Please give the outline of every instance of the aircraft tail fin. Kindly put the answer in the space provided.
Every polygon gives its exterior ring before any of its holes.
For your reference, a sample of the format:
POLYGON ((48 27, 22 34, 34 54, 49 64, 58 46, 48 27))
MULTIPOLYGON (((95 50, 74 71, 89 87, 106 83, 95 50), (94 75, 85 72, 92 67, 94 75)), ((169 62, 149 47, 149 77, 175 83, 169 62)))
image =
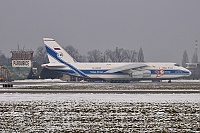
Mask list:
POLYGON ((72 64, 76 62, 61 46, 53 39, 51 38, 43 38, 45 45, 48 57, 50 63, 63 63, 59 60, 63 60, 67 62, 68 63, 72 64))
MULTIPOLYGON (((50 63, 48 64, 47 65, 48 67, 64 67, 64 65, 68 67, 72 70, 79 75, 83 77, 89 77, 86 74, 75 67, 75 63, 76 61, 61 47, 54 39, 50 38, 45 38, 43 39, 44 41, 48 57, 50 63)), ((45 63, 43 66, 47 66, 46 65, 45 63)))

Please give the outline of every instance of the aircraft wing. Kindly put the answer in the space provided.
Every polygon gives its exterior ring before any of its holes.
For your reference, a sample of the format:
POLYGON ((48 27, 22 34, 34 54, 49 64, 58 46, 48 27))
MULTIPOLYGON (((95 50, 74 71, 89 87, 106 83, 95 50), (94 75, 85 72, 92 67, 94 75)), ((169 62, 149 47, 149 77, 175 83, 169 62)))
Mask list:
POLYGON ((149 66, 143 63, 138 63, 136 64, 130 64, 118 67, 117 68, 111 69, 105 72, 105 73, 109 73, 122 72, 129 71, 127 70, 142 68, 147 66, 149 66))

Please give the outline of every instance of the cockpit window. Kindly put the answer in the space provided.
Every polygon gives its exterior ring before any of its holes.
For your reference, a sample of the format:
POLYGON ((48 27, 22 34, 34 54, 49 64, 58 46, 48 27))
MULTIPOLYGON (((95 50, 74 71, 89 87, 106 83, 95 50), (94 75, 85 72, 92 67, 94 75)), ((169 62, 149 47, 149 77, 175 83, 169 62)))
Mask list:
POLYGON ((178 64, 174 64, 174 66, 181 66, 178 64))

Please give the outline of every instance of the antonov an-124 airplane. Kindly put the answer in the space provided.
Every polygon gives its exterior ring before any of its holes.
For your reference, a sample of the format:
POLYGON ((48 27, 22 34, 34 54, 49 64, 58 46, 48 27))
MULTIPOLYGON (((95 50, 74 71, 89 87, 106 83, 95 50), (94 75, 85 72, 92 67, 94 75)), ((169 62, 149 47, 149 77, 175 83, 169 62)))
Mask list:
POLYGON ((82 77, 86 79, 102 79, 106 81, 113 82, 128 82, 136 80, 150 80, 154 81, 169 80, 170 83, 172 79, 174 79, 185 77, 191 75, 191 72, 185 68, 182 67, 175 63, 162 63, 154 62, 156 63, 150 62, 152 63, 146 62, 114 63, 109 62, 101 63, 96 62, 94 63, 87 63, 77 62, 52 38, 44 38, 44 41, 49 61, 49 63, 47 64, 43 64, 42 66, 47 68, 48 69, 66 73, 70 75, 72 75, 82 77))

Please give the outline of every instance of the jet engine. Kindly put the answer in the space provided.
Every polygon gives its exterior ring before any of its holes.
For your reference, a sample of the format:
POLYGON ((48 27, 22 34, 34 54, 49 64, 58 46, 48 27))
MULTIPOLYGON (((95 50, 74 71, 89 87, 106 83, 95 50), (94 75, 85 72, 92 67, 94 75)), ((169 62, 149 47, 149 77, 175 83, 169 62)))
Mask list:
POLYGON ((131 77, 134 78, 144 78, 152 76, 151 75, 151 71, 147 70, 142 70, 144 71, 133 71, 135 72, 131 73, 131 77))

